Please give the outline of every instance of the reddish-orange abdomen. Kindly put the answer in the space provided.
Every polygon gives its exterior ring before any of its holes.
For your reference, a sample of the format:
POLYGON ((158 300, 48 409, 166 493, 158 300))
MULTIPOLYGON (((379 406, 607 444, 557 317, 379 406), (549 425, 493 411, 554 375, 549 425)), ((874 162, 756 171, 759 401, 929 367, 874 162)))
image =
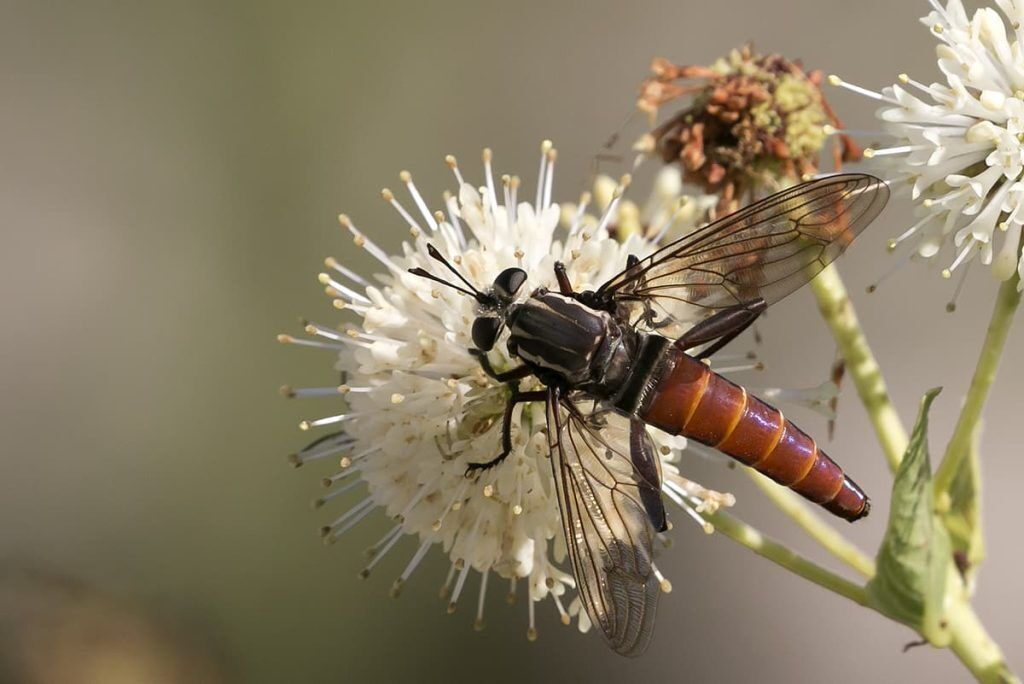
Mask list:
POLYGON ((637 416, 649 424, 673 434, 682 435, 717 449, 788 487, 840 517, 852 521, 867 515, 870 506, 867 496, 816 444, 814 440, 789 421, 776 409, 748 394, 746 390, 710 370, 706 365, 671 346, 665 351, 655 383, 647 394, 637 416))

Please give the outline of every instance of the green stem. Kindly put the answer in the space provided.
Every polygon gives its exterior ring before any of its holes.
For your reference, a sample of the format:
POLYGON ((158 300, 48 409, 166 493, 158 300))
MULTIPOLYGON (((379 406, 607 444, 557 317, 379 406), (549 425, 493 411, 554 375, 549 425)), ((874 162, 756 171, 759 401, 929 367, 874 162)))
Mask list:
POLYGON ((829 553, 862 575, 869 578, 875 575, 875 562, 827 523, 798 496, 790 490, 779 485, 763 475, 751 469, 745 469, 755 483, 775 505, 795 522, 811 537, 829 553))
POLYGON ((976 678, 982 684, 1020 684, 1020 680, 1015 676, 1006 664, 1004 656, 999 647, 990 637, 974 611, 966 601, 954 601, 947 612, 952 636, 951 649, 976 678))
POLYGON ((863 606, 868 606, 868 597, 866 589, 822 567, 790 550, 781 544, 766 537, 756 529, 723 512, 719 511, 707 517, 714 525, 717 530, 736 542, 792 572, 820 586, 863 606))
POLYGON ((970 450, 972 436, 979 421, 996 373, 1014 315, 1021 300, 1021 294, 1017 291, 1018 278, 1015 276, 1001 284, 995 306, 968 393, 944 456, 935 476, 935 494, 938 501, 948 492, 950 485, 970 450))
POLYGON ((884 378, 861 328, 851 301, 844 285, 834 265, 830 265, 811 281, 811 288, 817 299, 819 308, 836 341, 859 396, 868 414, 891 470, 895 473, 908 443, 907 433, 890 400, 884 378))

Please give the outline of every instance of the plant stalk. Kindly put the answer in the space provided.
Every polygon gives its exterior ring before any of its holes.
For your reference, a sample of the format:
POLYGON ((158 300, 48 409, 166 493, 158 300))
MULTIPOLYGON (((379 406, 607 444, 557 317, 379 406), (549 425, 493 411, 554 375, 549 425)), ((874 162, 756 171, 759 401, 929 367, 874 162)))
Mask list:
POLYGON ((861 401, 867 412, 891 470, 895 473, 908 443, 907 433, 890 399, 882 373, 862 330, 845 286, 834 265, 830 265, 811 281, 811 288, 817 300, 820 311, 837 343, 848 372, 853 381, 861 401))
POLYGON ((797 554, 781 544, 765 536, 758 530, 726 513, 720 511, 705 517, 715 526, 716 530, 745 547, 792 572, 824 588, 863 606, 868 606, 868 596, 865 588, 838 575, 797 554))
POLYGON ((754 482, 777 507, 788 516, 822 547, 832 555, 863 576, 869 578, 875 574, 875 562, 867 556, 813 510, 797 495, 790 490, 777 484, 768 478, 752 469, 744 469, 751 477, 754 482))
POLYGON ((1009 668, 1001 650, 988 634, 977 615, 967 601, 953 601, 947 613, 952 637, 951 649, 981 684, 1020 684, 1020 679, 1015 676, 1009 668))
POLYGON ((955 476, 959 471, 971 447, 972 436, 978 424, 995 377, 1013 319, 1021 300, 1021 295, 1017 289, 1018 279, 1017 275, 1001 284, 982 348, 966 398, 943 459, 935 475, 935 494, 938 502, 947 493, 955 476))

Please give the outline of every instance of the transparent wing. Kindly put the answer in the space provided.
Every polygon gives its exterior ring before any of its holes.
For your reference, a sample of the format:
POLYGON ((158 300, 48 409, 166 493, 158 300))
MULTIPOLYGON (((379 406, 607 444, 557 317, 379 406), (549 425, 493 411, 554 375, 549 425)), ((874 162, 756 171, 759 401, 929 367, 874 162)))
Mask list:
POLYGON ((655 534, 644 506, 639 479, 625 450, 629 448, 629 420, 610 412, 583 414, 571 399, 561 397, 557 388, 549 391, 547 406, 551 458, 566 542, 581 600, 594 624, 599 626, 610 646, 621 655, 636 656, 643 652, 651 639, 660 588, 652 569, 652 553, 655 534))
POLYGON ((597 295, 669 311, 678 310, 681 304, 699 307, 707 313, 760 299, 772 305, 809 281, 838 257, 860 232, 879 214, 890 196, 887 185, 881 180, 867 174, 842 174, 814 180, 775 194, 672 242, 611 279, 598 290, 597 295))

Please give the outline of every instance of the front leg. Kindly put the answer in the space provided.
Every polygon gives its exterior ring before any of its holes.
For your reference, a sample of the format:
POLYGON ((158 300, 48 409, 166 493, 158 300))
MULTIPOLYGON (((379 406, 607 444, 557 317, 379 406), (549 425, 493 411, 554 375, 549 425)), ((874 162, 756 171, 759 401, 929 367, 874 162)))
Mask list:
POLYGON ((559 287, 560 294, 570 296, 574 294, 574 291, 570 280, 567 274, 565 265, 561 261, 557 261, 554 265, 554 269, 557 283, 559 287))
POLYGON ((517 385, 513 384, 511 396, 506 404, 502 425, 502 450, 496 457, 486 462, 469 463, 465 473, 465 477, 472 477, 479 472, 498 465, 512 452, 512 441, 511 432, 514 409, 517 404, 547 400, 547 391, 540 391, 520 392, 517 385))
POLYGON ((469 349, 469 353, 476 357, 483 371, 490 377, 498 382, 505 383, 523 379, 532 373, 531 369, 525 365, 520 366, 504 372, 497 372, 493 367, 486 353, 478 349, 469 349))

